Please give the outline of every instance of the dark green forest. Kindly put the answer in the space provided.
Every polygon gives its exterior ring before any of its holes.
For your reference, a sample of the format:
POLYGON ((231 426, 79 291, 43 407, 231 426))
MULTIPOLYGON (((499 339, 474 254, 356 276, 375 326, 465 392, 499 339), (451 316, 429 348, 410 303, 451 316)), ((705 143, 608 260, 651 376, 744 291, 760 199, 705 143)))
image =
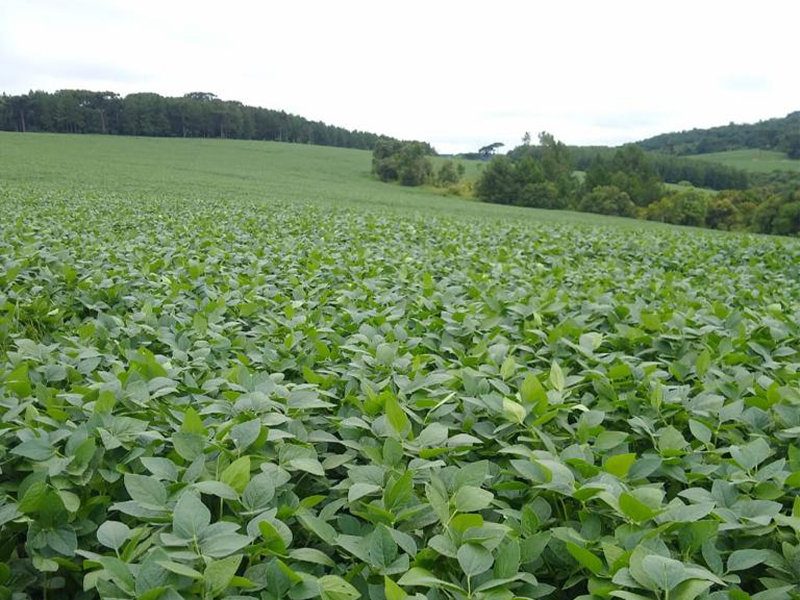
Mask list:
POLYGON ((204 92, 193 92, 180 97, 167 97, 152 93, 136 93, 123 96, 113 92, 98 92, 83 90, 61 90, 56 92, 34 91, 21 95, 0 95, 0 130, 26 132, 84 133, 171 137, 195 137, 263 140, 302 143, 349 148, 372 149, 378 140, 391 138, 373 133, 347 129, 308 119, 281 111, 245 105, 237 101, 222 100, 213 94, 204 92))
MULTIPOLYGON (((758 176, 737 168, 711 162, 698 161, 683 157, 655 152, 648 152, 648 160, 660 178, 667 183, 676 183, 687 182, 697 187, 719 190, 734 189, 746 189, 757 180, 758 176)), ((609 147, 597 146, 569 146, 570 151, 575 161, 575 168, 582 171, 587 171, 598 158, 607 159, 613 157, 617 149, 609 147)))
POLYGON ((641 141, 636 144, 646 150, 676 155, 692 155, 742 149, 762 149, 786 152, 790 158, 800 158, 800 111, 795 111, 782 118, 767 119, 753 124, 731 124, 705 129, 701 129, 661 134, 641 141))

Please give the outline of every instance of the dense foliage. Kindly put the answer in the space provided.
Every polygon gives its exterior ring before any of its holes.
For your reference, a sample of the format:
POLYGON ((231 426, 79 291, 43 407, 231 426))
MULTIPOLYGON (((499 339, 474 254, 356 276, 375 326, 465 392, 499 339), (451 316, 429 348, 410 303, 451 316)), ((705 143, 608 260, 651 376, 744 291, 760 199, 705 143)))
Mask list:
MULTIPOLYGON (((592 213, 642 218, 674 224, 785 235, 800 234, 800 186, 794 176, 769 178, 770 185, 722 191, 716 194, 694 188, 687 181, 670 189, 665 186, 655 165, 673 158, 646 152, 634 145, 626 145, 614 150, 596 152, 593 161, 583 164, 587 169, 580 184, 572 171, 572 150, 549 137, 537 146, 521 145, 506 155, 494 158, 482 172, 475 186, 476 195, 482 201, 549 209, 569 209, 592 213)), ((693 162, 684 158, 676 161, 693 162)))
POLYGON ((604 159, 602 155, 598 155, 586 173, 584 184, 585 190, 592 190, 599 186, 613 186, 626 193, 637 206, 646 206, 659 199, 664 195, 663 183, 647 154, 635 146, 631 145, 625 145, 614 152, 610 159, 604 159))
POLYGON ((458 201, 372 180, 367 152, 267 143, 2 135, 0 139, 0 586, 0 598, 195 600, 355 599, 508 600, 515 598, 663 600, 789 600, 797 595, 800 392, 800 245, 794 240, 680 230, 646 222, 458 201))
POLYGON ((436 212, 398 212, 375 208, 211 198, 183 199, 166 189, 136 194, 6 185, 0 197, 3 212, 0 266, 0 594, 13 598, 202 599, 472 599, 551 598, 555 599, 788 600, 797 588, 800 382, 800 246, 793 241, 664 230, 635 230, 437 216, 436 212))
POLYGON ((598 185, 592 189, 581 198, 578 205, 578 209, 584 212, 631 217, 635 217, 638 215, 636 206, 627 193, 615 186, 611 185, 598 185))
POLYGON ((352 131, 276 110, 244 105, 236 101, 224 101, 209 93, 197 92, 178 97, 164 97, 154 93, 138 93, 121 96, 113 92, 98 92, 83 90, 61 90, 54 93, 37 91, 15 96, 0 96, 0 130, 25 132, 94 133, 166 137, 210 137, 282 141, 342 147, 369 149, 386 136, 360 131, 352 131))
MULTIPOLYGON (((687 182, 697 187, 719 190, 736 189, 745 189, 751 184, 751 175, 745 170, 708 161, 693 160, 689 158, 648 151, 647 156, 649 162, 663 182, 677 184, 683 182, 687 182)), ((584 147, 570 146, 569 149, 575 161, 575 165, 578 170, 585 171, 589 169, 598 158, 611 160, 616 153, 616 149, 611 147, 591 146, 584 147)))
POLYGON ((398 182, 406 186, 418 186, 426 183, 443 186, 455 184, 464 176, 464 167, 460 162, 457 167, 453 161, 447 160, 441 163, 437 172, 430 157, 436 153, 428 143, 416 141, 379 140, 373 149, 372 160, 372 172, 383 182, 398 182))
POLYGON ((662 134, 637 143, 638 145, 647 150, 680 155, 692 155, 747 148, 784 151, 792 158, 800 158, 800 111, 796 111, 782 118, 769 119, 752 124, 731 124, 717 127, 662 134))
POLYGON ((478 198, 486 202, 552 209, 560 209, 569 208, 577 183, 573 176, 573 164, 571 154, 566 146, 544 131, 539 137, 539 144, 535 146, 526 143, 514 149, 506 155, 493 158, 483 171, 475 186, 475 193, 478 198))

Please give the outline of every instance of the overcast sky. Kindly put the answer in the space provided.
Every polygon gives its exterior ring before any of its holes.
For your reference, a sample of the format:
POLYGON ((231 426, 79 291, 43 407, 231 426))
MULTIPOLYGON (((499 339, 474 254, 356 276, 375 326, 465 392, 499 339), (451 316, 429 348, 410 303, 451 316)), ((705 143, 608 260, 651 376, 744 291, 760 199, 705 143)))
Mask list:
POLYGON ((440 152, 467 151, 497 140, 515 146, 525 131, 548 131, 569 144, 617 144, 668 131, 769 118, 800 109, 800 1, 677 0, 505 1, 350 1, 124 0, 0 0, 0 91, 19 93, 34 89, 80 88, 121 92, 152 91, 167 95, 206 90, 224 98, 287 111, 341 126, 430 141, 440 152))

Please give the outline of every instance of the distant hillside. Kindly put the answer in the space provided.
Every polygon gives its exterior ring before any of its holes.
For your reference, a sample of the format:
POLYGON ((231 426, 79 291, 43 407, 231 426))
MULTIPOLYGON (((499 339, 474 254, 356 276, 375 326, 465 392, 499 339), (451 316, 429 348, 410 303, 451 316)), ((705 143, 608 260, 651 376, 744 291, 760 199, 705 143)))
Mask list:
MULTIPOLYGON (((736 189, 745 189, 752 183, 748 170, 739 165, 730 165, 713 161, 699 161, 689 157, 678 156, 657 152, 648 152, 647 157, 661 179, 669 184, 688 182, 699 188, 706 188, 715 190, 736 189)), ((609 160, 618 148, 599 146, 569 146, 576 170, 584 171, 589 169, 597 157, 609 160)))
POLYGON ((636 144, 646 150, 677 155, 693 155, 715 153, 733 150, 756 149, 784 152, 792 159, 800 159, 800 111, 795 111, 782 118, 770 119, 751 124, 731 124, 717 127, 662 134, 641 141, 636 144))
POLYGON ((212 93, 195 92, 179 97, 167 97, 152 93, 136 93, 123 96, 110 91, 60 90, 56 92, 35 91, 20 95, 0 95, 0 130, 24 132, 87 133, 164 137, 226 138, 277 141, 362 149, 371 149, 379 139, 389 139, 378 134, 339 127, 277 110, 245 105, 237 101, 222 100, 212 93))
POLYGON ((789 159, 786 154, 781 152, 757 149, 742 149, 709 154, 693 155, 686 159, 696 161, 708 161, 738 169, 742 169, 751 173, 771 173, 777 171, 793 172, 800 174, 800 160, 789 159))

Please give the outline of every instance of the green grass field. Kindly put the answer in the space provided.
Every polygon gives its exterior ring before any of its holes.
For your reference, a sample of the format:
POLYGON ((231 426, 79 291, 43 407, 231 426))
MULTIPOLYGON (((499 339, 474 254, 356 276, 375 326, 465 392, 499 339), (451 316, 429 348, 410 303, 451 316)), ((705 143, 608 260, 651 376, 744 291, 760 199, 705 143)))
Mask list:
MULTIPOLYGON (((497 216, 515 214, 526 218, 531 216, 528 210, 489 206, 446 197, 429 188, 409 188, 381 183, 371 176, 371 153, 367 151, 281 143, 226 140, 139 138, 45 134, 24 135, 0 132, 0 182, 32 184, 69 188, 79 187, 114 192, 173 194, 178 197, 257 199, 267 201, 314 201, 344 205, 386 206, 401 209, 425 209, 439 212, 497 216)), ((554 216, 536 210, 539 218, 573 221, 588 221, 584 215, 576 214, 554 216)), ((478 161, 459 161, 465 165, 467 179, 476 179, 479 170, 478 161)), ((444 159, 434 158, 437 167, 444 159)))
POLYGON ((705 154, 687 157, 694 159, 720 163, 729 166, 755 172, 789 171, 800 172, 800 160, 793 160, 788 158, 785 153, 767 150, 747 149, 705 154))
POLYGON ((488 205, 373 181, 368 152, 256 142, 1 134, 0 139, 0 599, 130 600, 607 600, 791 600, 798 591, 800 444, 800 240, 673 227, 593 215, 488 205))
MULTIPOLYGON (((452 216, 584 224, 607 224, 617 227, 643 229, 669 227, 658 223, 568 211, 554 211, 488 204, 443 195, 441 191, 426 187, 410 188, 378 182, 370 173, 372 155, 368 151, 257 141, 117 137, 113 136, 77 136, 57 134, 21 134, 0 132, 0 184, 44 187, 65 190, 83 189, 117 194, 171 196, 178 198, 257 200, 267 202, 301 201, 376 209, 385 208, 402 211, 423 211, 452 216)), ((477 178, 481 162, 462 160, 468 181, 477 178)), ((434 158, 435 166, 445 159, 434 158)))

